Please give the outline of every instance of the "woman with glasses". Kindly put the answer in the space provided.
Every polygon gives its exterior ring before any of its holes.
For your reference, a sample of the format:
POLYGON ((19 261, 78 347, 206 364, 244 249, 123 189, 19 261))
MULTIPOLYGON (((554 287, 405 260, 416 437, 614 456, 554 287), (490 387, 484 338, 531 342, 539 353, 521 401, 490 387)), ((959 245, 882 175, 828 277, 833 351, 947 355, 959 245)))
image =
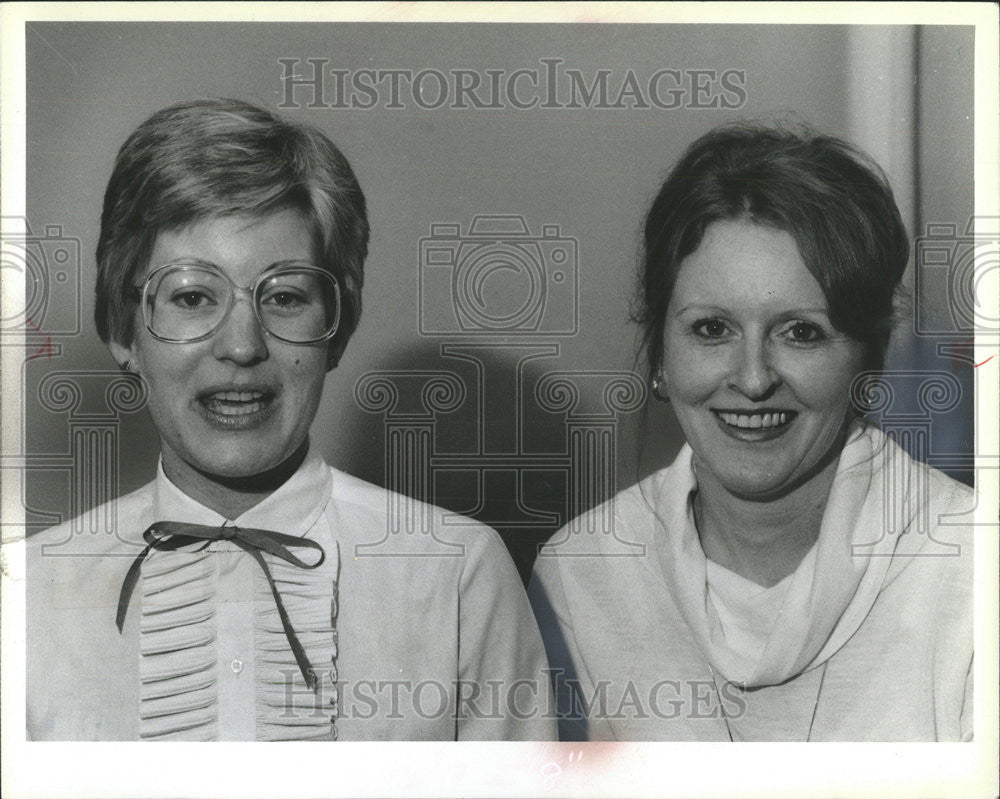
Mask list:
POLYGON ((378 544, 392 532, 388 507, 399 498, 329 467, 308 442, 327 372, 334 369, 358 323, 368 227, 364 197, 347 160, 324 135, 239 101, 215 100, 178 104, 152 115, 122 145, 107 189, 97 252, 96 325, 122 370, 143 381, 161 449, 159 469, 153 482, 98 512, 116 519, 116 534, 88 541, 87 557, 59 557, 58 546, 77 530, 73 521, 33 538, 29 550, 28 735, 49 740, 205 740, 544 739, 554 737, 554 722, 543 714, 548 689, 542 644, 516 571, 496 533, 468 520, 449 519, 447 531, 437 508, 415 509, 435 528, 410 536, 409 547, 425 547, 427 557, 378 557, 378 544), (442 555, 440 541, 450 537, 459 546, 442 555))
MULTIPOLYGON (((531 594, 556 680, 563 738, 575 739, 730 741, 957 741, 972 737, 972 491, 915 459, 863 418, 868 402, 889 390, 880 377, 892 324, 894 294, 908 262, 908 239, 891 191, 879 167, 843 141, 811 133, 736 124, 710 132, 691 145, 663 184, 646 217, 638 313, 652 392, 673 409, 687 442, 671 466, 655 473, 555 536, 537 558, 531 594), (603 519, 611 519, 613 536, 587 535, 603 519), (632 543, 631 557, 622 556, 621 540, 632 543)), ((923 390, 941 391, 932 372, 923 390)))

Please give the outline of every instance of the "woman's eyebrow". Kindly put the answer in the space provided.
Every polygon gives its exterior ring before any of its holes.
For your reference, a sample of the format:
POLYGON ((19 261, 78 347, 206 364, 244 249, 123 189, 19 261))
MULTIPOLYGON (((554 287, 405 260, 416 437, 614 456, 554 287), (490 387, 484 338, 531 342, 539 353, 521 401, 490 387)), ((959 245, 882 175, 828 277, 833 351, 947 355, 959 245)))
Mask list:
POLYGON ((309 265, 314 266, 316 265, 312 259, 300 258, 286 258, 274 262, 263 268, 260 273, 264 273, 273 269, 291 265, 309 265))
MULTIPOLYGON (((211 268, 223 274, 228 274, 226 268, 216 262, 197 257, 183 256, 166 260, 153 269, 169 265, 193 265, 211 268)), ((256 274, 261 275, 276 269, 291 265, 315 265, 311 259, 295 258, 284 258, 273 262, 260 269, 256 274)))
POLYGON ((793 308, 782 312, 781 316, 794 316, 800 314, 813 314, 827 316, 829 315, 829 310, 825 307, 804 307, 802 308, 793 308))
POLYGON ((690 311, 697 311, 701 313, 707 312, 725 314, 731 312, 727 309, 716 305, 696 303, 691 303, 682 307, 675 312, 673 316, 680 316, 690 311))
POLYGON ((163 266, 175 264, 184 265, 196 265, 209 266, 218 268, 217 264, 211 261, 206 260, 202 258, 191 256, 179 256, 174 258, 164 259, 159 266, 163 266))
MULTIPOLYGON (((720 313, 731 313, 732 311, 721 306, 697 303, 691 303, 682 307, 674 312, 674 316, 680 316, 690 311, 720 313)), ((778 315, 785 317, 794 316, 800 314, 814 314, 828 316, 829 312, 828 308, 821 306, 807 307, 792 308, 781 310, 778 315)))

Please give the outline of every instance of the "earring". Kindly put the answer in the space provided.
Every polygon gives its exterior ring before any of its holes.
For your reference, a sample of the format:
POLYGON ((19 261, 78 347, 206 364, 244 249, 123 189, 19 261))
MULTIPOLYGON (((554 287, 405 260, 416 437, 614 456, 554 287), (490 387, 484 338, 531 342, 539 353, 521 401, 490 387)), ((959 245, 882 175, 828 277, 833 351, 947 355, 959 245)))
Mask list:
POLYGON ((120 364, 121 370, 125 372, 132 372, 132 363, 129 359, 120 364))
POLYGON ((666 381, 662 373, 660 373, 652 379, 651 384, 652 392, 657 401, 669 403, 671 398, 665 393, 663 393, 666 386, 666 381))

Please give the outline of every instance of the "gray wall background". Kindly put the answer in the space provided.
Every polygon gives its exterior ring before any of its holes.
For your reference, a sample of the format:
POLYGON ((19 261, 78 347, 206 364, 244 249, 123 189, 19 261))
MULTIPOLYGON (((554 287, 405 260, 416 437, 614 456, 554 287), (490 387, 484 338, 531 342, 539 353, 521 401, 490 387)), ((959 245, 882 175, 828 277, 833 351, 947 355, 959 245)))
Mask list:
MULTIPOLYGON (((339 368, 329 375, 312 442, 333 465, 385 485, 385 419, 358 406, 354 390, 361 376, 374 370, 451 370, 474 388, 473 364, 442 355, 441 344, 483 340, 460 336, 422 337, 418 317, 422 241, 436 222, 467 226, 477 214, 521 214, 534 235, 550 224, 577 244, 578 329, 573 335, 524 337, 513 331, 489 339, 495 346, 482 353, 486 387, 439 421, 434 452, 462 454, 482 435, 481 450, 514 453, 519 429, 523 441, 510 469, 441 473, 431 488, 436 503, 478 516, 500 528, 523 571, 533 555, 533 545, 565 519, 572 475, 560 465, 517 473, 527 454, 566 452, 566 417, 535 408, 530 398, 540 375, 554 371, 628 371, 634 367, 635 330, 628 320, 642 216, 671 164, 690 141, 713 126, 738 118, 795 118, 860 144, 886 167, 914 238, 930 222, 965 227, 973 212, 972 28, 952 27, 620 25, 28 23, 27 30, 28 224, 41 241, 47 225, 80 242, 80 283, 51 284, 46 307, 36 313, 43 333, 78 313, 81 332, 51 336, 59 355, 33 357, 24 366, 28 521, 37 529, 89 507, 105 495, 129 492, 153 477, 157 454, 155 435, 145 412, 118 414, 107 458, 87 464, 71 454, 86 442, 69 416, 102 412, 100 391, 71 413, 40 404, 37 392, 52 371, 113 372, 116 367, 92 329, 94 257, 103 192, 118 147, 139 122, 166 104, 198 96, 233 96, 277 110, 285 92, 279 59, 325 59, 327 69, 493 70, 544 69, 539 59, 558 58, 591 81, 599 70, 610 70, 610 86, 618 88, 629 69, 644 80, 660 69, 742 71, 745 102, 740 108, 579 108, 423 109, 407 99, 403 109, 386 108, 385 92, 374 109, 300 107, 281 112, 324 129, 348 156, 368 197, 372 233, 361 324, 339 368), (531 361, 519 380, 515 364, 528 345, 554 345, 558 352, 531 361)), ((945 280, 913 281, 914 305, 936 335, 914 335, 912 321, 902 320, 889 368, 948 372, 962 388, 957 401, 933 413, 932 461, 971 482, 972 422, 971 368, 960 359, 969 334, 954 320, 945 280)), ((607 493, 670 461, 682 442, 669 410, 653 403, 644 411, 621 414, 607 493)), ((583 407, 599 406, 600 390, 584 388, 583 407)))

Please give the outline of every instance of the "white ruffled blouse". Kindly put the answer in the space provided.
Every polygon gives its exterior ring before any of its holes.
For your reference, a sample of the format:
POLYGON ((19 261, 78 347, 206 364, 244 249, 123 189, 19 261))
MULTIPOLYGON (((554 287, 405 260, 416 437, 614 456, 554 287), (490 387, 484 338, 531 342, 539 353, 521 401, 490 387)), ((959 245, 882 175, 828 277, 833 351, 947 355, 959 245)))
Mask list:
POLYGON ((550 696, 543 645, 519 578, 498 534, 477 522, 402 498, 330 467, 311 453, 290 480, 231 524, 301 537, 321 545, 326 557, 316 569, 302 568, 262 552, 318 684, 315 692, 307 687, 285 633, 268 582, 255 558, 229 539, 194 545, 175 552, 153 549, 145 559, 120 632, 116 624, 116 609, 126 572, 144 547, 143 531, 156 522, 168 521, 221 527, 228 521, 184 494, 160 470, 154 482, 30 539, 27 548, 27 728, 32 740, 548 740, 555 736, 555 719, 543 713, 492 712, 492 702, 526 685, 534 688, 539 708, 546 708, 550 696), (393 514, 401 507, 421 524, 413 533, 397 531, 393 514), (473 704, 467 695, 469 685, 487 695, 473 704), (95 519, 114 531, 90 533, 95 519))
MULTIPOLYGON (((262 552, 293 626, 319 679, 315 694, 307 687, 289 645, 268 583, 255 559, 230 541, 219 541, 177 552, 151 550, 142 565, 142 577, 129 612, 140 612, 139 729, 140 739, 229 740, 319 740, 336 738, 337 692, 336 686, 338 549, 322 512, 330 496, 329 471, 318 459, 257 507, 232 522, 238 527, 272 529, 317 540, 327 555, 317 569, 304 569, 262 552), (313 508, 298 525, 275 517, 277 510, 290 504, 313 508)), ((226 520, 190 499, 160 474, 154 513, 161 518, 221 527, 226 520)))

